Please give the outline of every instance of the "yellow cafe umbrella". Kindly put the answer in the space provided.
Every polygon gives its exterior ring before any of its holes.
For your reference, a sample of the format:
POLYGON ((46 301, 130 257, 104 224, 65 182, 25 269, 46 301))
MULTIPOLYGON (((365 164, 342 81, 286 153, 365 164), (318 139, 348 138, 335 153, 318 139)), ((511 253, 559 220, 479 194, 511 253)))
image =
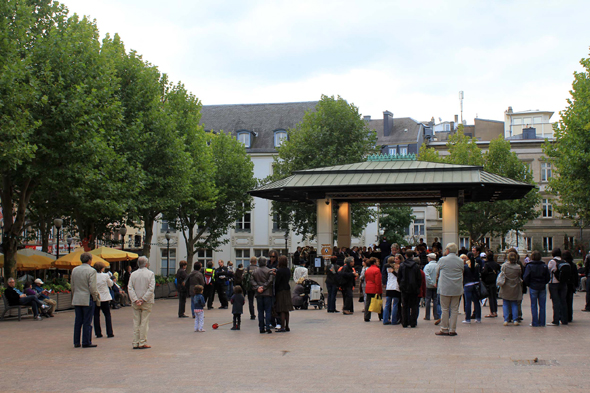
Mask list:
POLYGON ((132 260, 138 258, 138 254, 133 253, 107 247, 99 247, 89 252, 92 254, 100 257, 107 261, 111 262, 126 261, 132 260))
POLYGON ((51 264, 56 258, 54 255, 33 249, 29 248, 25 248, 17 251, 17 254, 23 255, 28 257, 36 261, 38 265, 37 269, 41 270, 42 269, 47 269, 52 268, 51 264))
MULTIPOLYGON (((84 253, 84 249, 80 247, 80 249, 66 255, 52 262, 52 267, 60 269, 66 269, 70 270, 76 267, 81 265, 80 256, 84 253)), ((100 262, 104 263, 107 268, 111 265, 107 261, 93 254, 93 258, 91 264, 93 267, 95 262, 100 262)))
MULTIPOLYGON (((33 259, 27 256, 17 253, 16 256, 16 271, 25 271, 32 270, 43 269, 46 267, 38 267, 39 263, 33 259)), ((4 268, 4 257, 3 253, 0 256, 0 268, 4 268)))

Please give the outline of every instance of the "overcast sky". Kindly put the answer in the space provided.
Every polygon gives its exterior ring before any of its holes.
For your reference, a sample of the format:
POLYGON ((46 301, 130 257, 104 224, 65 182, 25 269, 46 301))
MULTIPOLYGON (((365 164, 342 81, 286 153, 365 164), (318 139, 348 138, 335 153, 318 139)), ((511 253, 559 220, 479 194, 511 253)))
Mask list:
POLYGON ((393 1, 339 1, 169 0, 64 0, 70 11, 96 19, 101 35, 118 33, 128 49, 136 50, 174 81, 182 81, 205 105, 222 104, 289 102, 318 100, 322 94, 339 95, 358 106, 362 114, 380 118, 384 109, 393 112, 395 117, 410 117, 422 121, 435 117, 450 120, 461 111, 457 92, 464 91, 464 117, 470 125, 475 117, 502 120, 504 111, 511 105, 515 111, 534 109, 555 111, 554 120, 558 120, 558 112, 566 107, 574 71, 582 70, 578 60, 589 56, 590 36, 590 0, 532 1, 495 0, 491 1, 393 1))

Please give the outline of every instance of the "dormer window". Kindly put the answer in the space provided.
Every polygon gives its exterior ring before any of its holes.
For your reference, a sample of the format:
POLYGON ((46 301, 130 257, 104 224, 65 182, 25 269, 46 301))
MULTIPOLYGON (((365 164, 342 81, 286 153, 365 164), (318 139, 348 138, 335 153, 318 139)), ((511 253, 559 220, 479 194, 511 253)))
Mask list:
POLYGON ((284 141, 288 139, 287 131, 283 130, 278 130, 274 132, 274 146, 276 147, 280 147, 284 141))
POLYGON ((250 148, 251 144, 251 132, 249 131, 243 130, 245 131, 241 131, 237 132, 237 139, 244 144, 245 148, 250 148))

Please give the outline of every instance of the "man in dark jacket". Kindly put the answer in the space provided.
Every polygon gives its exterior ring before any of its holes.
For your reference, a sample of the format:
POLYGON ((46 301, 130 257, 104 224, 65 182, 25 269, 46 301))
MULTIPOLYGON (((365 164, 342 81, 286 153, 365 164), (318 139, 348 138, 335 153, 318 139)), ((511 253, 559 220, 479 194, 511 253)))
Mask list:
POLYGON ((484 317, 489 318, 497 317, 497 288, 496 283, 497 277, 500 271, 500 265, 492 258, 488 258, 487 254, 483 253, 480 253, 480 260, 482 260, 483 267, 481 273, 481 278, 485 285, 488 292, 490 314, 484 317))
POLYGON ((218 260, 218 267, 215 272, 215 284, 217 291, 218 297, 221 304, 220 309, 227 309, 228 307, 227 291, 228 283, 228 279, 233 276, 233 272, 229 271, 225 265, 223 260, 218 260))
POLYGON ((539 326, 544 327, 546 324, 546 285, 551 279, 549 271, 546 264, 541 259, 541 255, 539 251, 533 251, 531 255, 531 261, 526 265, 523 280, 524 284, 529 287, 531 303, 532 322, 531 326, 535 327, 539 326))
POLYGON ((185 278, 185 296, 190 296, 191 302, 191 313, 194 319, 195 317, 194 311, 196 307, 193 300, 194 294, 194 287, 199 284, 205 288, 205 279, 203 274, 201 271, 202 266, 200 262, 195 262, 193 267, 193 271, 185 278))
POLYGON ((398 274, 398 280, 401 292, 402 306, 402 326, 405 328, 409 326, 415 328, 417 324, 419 301, 419 294, 422 282, 422 273, 419 265, 413 258, 414 253, 411 249, 406 252, 406 260, 401 263, 398 274))
MULTIPOLYGON (((187 289, 185 285, 185 281, 188 275, 186 271, 187 261, 183 260, 179 264, 179 268, 176 274, 176 286, 178 294, 179 301, 178 316, 180 318, 185 318, 189 317, 185 314, 186 299, 187 293, 187 289)), ((194 311, 191 312, 194 313, 194 311)))
POLYGON ((337 274, 341 276, 340 280, 342 283, 341 287, 343 295, 343 315, 352 315, 354 311, 353 304, 353 289, 356 277, 358 277, 358 273, 355 272, 353 267, 354 263, 354 258, 350 257, 346 257, 344 260, 344 265, 341 270, 337 274))

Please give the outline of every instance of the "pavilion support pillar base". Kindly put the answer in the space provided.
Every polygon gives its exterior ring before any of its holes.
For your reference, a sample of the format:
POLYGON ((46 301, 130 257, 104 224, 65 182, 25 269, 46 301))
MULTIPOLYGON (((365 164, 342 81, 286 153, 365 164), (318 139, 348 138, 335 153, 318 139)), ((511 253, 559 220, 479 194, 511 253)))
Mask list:
POLYGON ((351 211, 349 202, 339 202, 338 212, 337 219, 337 225, 338 229, 337 242, 338 247, 342 248, 343 247, 350 248, 351 244, 351 211))
POLYGON ((442 207, 442 241, 443 253, 448 243, 455 243, 458 247, 459 243, 459 206, 457 197, 444 197, 442 207))
POLYGON ((332 202, 330 199, 316 199, 317 217, 317 233, 318 255, 323 254, 321 250, 325 247, 330 247, 330 256, 333 245, 333 225, 332 202))

